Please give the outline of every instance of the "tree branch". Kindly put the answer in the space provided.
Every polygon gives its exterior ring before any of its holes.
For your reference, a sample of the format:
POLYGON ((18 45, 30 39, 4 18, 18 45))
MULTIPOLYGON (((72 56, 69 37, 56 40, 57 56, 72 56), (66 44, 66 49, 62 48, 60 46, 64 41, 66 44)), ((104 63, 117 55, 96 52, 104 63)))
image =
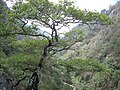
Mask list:
POLYGON ((80 40, 74 42, 68 46, 65 47, 61 49, 51 49, 55 52, 53 53, 57 52, 61 52, 61 51, 70 49, 72 46, 78 42, 82 41, 80 40))
POLYGON ((63 84, 66 85, 67 85, 73 88, 73 90, 77 90, 76 87, 68 83, 62 81, 63 84))
POLYGON ((15 87, 19 85, 20 83, 21 82, 27 78, 29 78, 29 76, 25 76, 19 80, 18 81, 13 87, 15 87))
POLYGON ((25 25, 29 22, 28 21, 26 22, 21 19, 22 18, 17 17, 15 17, 23 23, 22 27, 21 27, 24 33, 28 33, 24 30, 25 25))

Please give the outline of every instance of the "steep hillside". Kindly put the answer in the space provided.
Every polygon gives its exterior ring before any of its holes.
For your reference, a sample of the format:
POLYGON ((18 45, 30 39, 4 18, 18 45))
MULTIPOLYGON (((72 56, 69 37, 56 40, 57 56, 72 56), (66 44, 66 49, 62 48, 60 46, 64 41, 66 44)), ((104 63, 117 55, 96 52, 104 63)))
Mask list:
POLYGON ((100 12, 108 14, 111 19, 113 20, 114 24, 112 25, 104 25, 106 26, 100 25, 91 25, 90 28, 86 26, 83 26, 82 28, 78 26, 73 29, 78 29, 83 30, 85 34, 85 39, 81 42, 83 43, 78 43, 72 47, 76 47, 75 48, 77 47, 76 51, 80 53, 78 54, 76 54, 75 50, 73 51, 68 51, 68 53, 64 56, 67 56, 71 58, 73 57, 73 55, 78 57, 85 58, 96 58, 102 61, 105 60, 116 60, 120 59, 120 47, 119 49, 120 43, 120 1, 118 1, 115 5, 111 6, 110 6, 109 10, 103 10, 100 12))
MULTIPOLYGON (((114 24, 110 25, 104 25, 106 26, 100 25, 89 26, 93 28, 86 27, 88 26, 83 26, 82 28, 78 26, 73 29, 74 30, 76 29, 81 30, 84 32, 85 36, 82 42, 77 43, 71 47, 71 50, 68 50, 67 53, 64 54, 64 58, 69 61, 69 60, 73 59, 73 62, 76 62, 74 67, 80 66, 76 71, 75 69, 76 74, 75 75, 75 80, 72 81, 74 82, 76 87, 79 88, 78 90, 120 90, 120 76, 119 78, 120 72, 120 1, 117 2, 117 3, 109 8, 109 10, 103 10, 102 13, 104 13, 108 14, 111 19, 113 20, 114 24), (94 70, 88 70, 91 68, 93 68, 93 66, 89 67, 89 65, 91 65, 91 61, 93 63, 94 61, 95 65, 95 69, 97 69, 97 72, 94 72, 94 70), (82 66, 81 64, 83 63, 81 59, 91 59, 85 62, 90 64, 85 66, 85 65, 82 66), (98 69, 99 65, 93 60, 96 60, 97 59, 98 63, 100 60, 100 64, 106 65, 102 67, 103 69, 98 69), (83 73, 81 68, 85 68, 83 67, 88 68, 89 69, 87 70, 83 73), (82 76, 91 77, 87 80, 82 78, 82 76), (106 71, 105 70, 109 71, 110 70, 110 74, 106 74, 105 75, 106 71), (105 73, 101 72, 102 70, 105 71, 105 73), (80 61, 76 61, 76 57, 78 60, 80 61), (97 86, 99 87, 95 88, 93 88, 97 86), (82 87, 86 89, 81 89, 82 87), (106 69, 106 67, 109 68, 109 69, 106 69), (91 86, 91 89, 90 88, 91 86)), ((71 67, 75 64, 71 63, 70 63, 71 67)))
POLYGON ((120 3, 118 0, 117 4, 114 5, 110 7, 110 9, 106 12, 110 12, 108 14, 112 19, 114 21, 114 25, 108 26, 103 27, 98 34, 94 35, 96 36, 92 38, 89 43, 83 46, 81 50, 87 50, 86 53, 87 57, 96 58, 100 59, 101 60, 107 59, 110 58, 117 59, 115 58, 120 58, 120 47, 119 49, 120 43, 120 3))

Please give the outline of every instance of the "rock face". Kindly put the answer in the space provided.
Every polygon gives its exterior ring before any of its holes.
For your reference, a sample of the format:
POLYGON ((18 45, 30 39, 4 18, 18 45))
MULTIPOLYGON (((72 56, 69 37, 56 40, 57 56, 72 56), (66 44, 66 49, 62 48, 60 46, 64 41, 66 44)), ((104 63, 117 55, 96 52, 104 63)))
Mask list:
MULTIPOLYGON (((0 72, 0 90, 14 90, 12 87, 12 83, 9 78, 6 77, 6 74, 1 71, 0 72)), ((0 0, 0 14, 4 13, 3 12, 3 8, 9 9, 8 8, 6 4, 3 0, 0 0)), ((4 22, 5 20, 5 15, 2 17, 0 17, 0 22, 4 22)))
MULTIPOLYGON (((120 45, 120 1, 117 2, 117 3, 109 8, 109 10, 105 10, 105 9, 101 11, 101 13, 105 13, 106 14, 112 19, 115 24, 106 26, 98 25, 90 26, 93 28, 91 29, 90 29, 85 26, 82 27, 82 29, 85 33, 85 39, 80 43, 75 44, 74 47, 78 47, 80 49, 76 49, 74 48, 78 53, 79 51, 79 56, 78 54, 77 56, 75 52, 68 51, 68 53, 64 55, 67 56, 71 58, 74 56, 81 58, 93 58, 101 60, 99 61, 111 60, 115 61, 119 59, 120 62, 120 47, 119 49, 120 45), (70 56, 69 54, 70 52, 70 56)), ((75 30, 76 28, 81 30, 81 26, 76 27, 75 26, 75 30)))
POLYGON ((7 78, 5 74, 0 72, 0 90, 13 90, 12 85, 12 81, 11 83, 10 79, 7 78))
POLYGON ((0 5, 6 8, 7 9, 9 9, 7 5, 4 1, 5 0, 0 0, 0 5))
POLYGON ((83 46, 81 50, 86 51, 85 53, 81 53, 81 57, 83 54, 83 56, 87 56, 89 59, 89 57, 96 58, 100 60, 112 60, 114 61, 120 59, 120 54, 119 56, 120 51, 120 47, 119 49, 120 43, 120 1, 118 1, 115 5, 111 6, 108 11, 106 11, 109 17, 111 17, 115 24, 103 27, 94 37, 92 37, 89 43, 83 46))
POLYGON ((0 22, 4 22, 6 19, 6 13, 4 13, 4 10, 7 9, 9 10, 9 8, 8 8, 6 3, 2 0, 0 0, 0 14, 5 14, 2 16, 0 16, 0 22))

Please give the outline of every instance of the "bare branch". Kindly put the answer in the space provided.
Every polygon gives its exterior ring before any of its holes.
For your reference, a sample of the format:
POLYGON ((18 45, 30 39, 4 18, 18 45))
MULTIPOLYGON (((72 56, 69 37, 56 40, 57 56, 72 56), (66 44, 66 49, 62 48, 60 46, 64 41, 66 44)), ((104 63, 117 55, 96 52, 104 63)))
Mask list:
POLYGON ((25 25, 29 22, 26 20, 28 22, 26 22, 20 18, 19 17, 15 17, 23 23, 22 27, 21 27, 24 33, 28 33, 24 30, 25 25))
POLYGON ((76 41, 72 43, 68 46, 64 47, 61 49, 51 49, 53 50, 53 54, 57 54, 55 53, 59 52, 66 50, 69 50, 72 46, 78 42, 83 41, 81 40, 76 40, 76 41))
POLYGON ((14 33, 10 33, 0 34, 0 37, 10 36, 15 35, 20 35, 31 36, 36 37, 40 36, 46 38, 47 39, 49 43, 51 43, 51 39, 50 41, 49 37, 45 36, 47 35, 41 34, 36 34, 24 33, 16 32, 14 33))
POLYGON ((73 88, 73 90, 77 90, 76 87, 68 83, 62 81, 63 84, 66 85, 67 85, 73 88))
POLYGON ((29 76, 25 76, 19 80, 18 81, 13 87, 15 87, 19 85, 20 83, 21 82, 27 78, 29 78, 29 76))

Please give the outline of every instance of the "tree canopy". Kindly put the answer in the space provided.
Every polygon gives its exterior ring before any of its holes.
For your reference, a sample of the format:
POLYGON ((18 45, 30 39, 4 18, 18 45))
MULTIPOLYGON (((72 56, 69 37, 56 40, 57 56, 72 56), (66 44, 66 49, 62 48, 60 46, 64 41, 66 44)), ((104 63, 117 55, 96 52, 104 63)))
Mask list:
MULTIPOLYGON (((60 30, 65 27, 69 27, 69 25, 74 24, 76 23, 81 25, 85 24, 89 26, 92 24, 95 24, 108 25, 113 23, 111 19, 105 14, 101 14, 101 13, 84 10, 79 9, 78 7, 74 6, 73 2, 71 2, 68 0, 62 0, 57 3, 50 2, 49 0, 18 0, 12 8, 12 9, 5 8, 2 4, 0 7, 3 9, 0 13, 0 37, 1 41, 0 43, 1 47, 0 50, 3 51, 1 57, 2 55, 2 59, 1 59, 3 64, 5 63, 4 59, 5 55, 8 56, 7 65, 11 66, 16 63, 16 65, 14 65, 16 69, 12 68, 15 72, 19 67, 20 71, 21 72, 17 73, 19 77, 23 71, 24 74, 22 79, 18 80, 18 82, 13 86, 15 87, 22 81, 27 78, 29 79, 26 86, 26 90, 38 90, 39 87, 41 88, 47 88, 47 86, 44 86, 44 82, 39 83, 44 80, 43 79, 47 80, 48 79, 52 81, 51 83, 54 85, 53 90, 57 88, 57 84, 55 84, 60 82, 66 85, 66 83, 63 83, 64 79, 62 80, 58 80, 62 78, 63 78, 61 73, 57 71, 64 69, 63 70, 68 70, 66 71, 62 72, 65 73, 69 71, 69 70, 65 69, 65 68, 70 66, 70 68, 69 69, 75 70, 79 70, 80 69, 76 69, 76 64, 79 60, 74 63, 72 63, 72 61, 69 62, 64 64, 68 64, 63 67, 64 65, 57 61, 59 59, 55 59, 57 56, 59 52, 67 50, 71 48, 76 42, 80 42, 81 41, 83 37, 83 33, 82 32, 78 30, 69 32, 64 35, 64 38, 61 37, 59 31, 60 30), (59 77, 56 82, 55 80, 57 76, 59 77), (41 28, 45 29, 46 30, 41 30, 41 28), (71 66, 71 62, 73 65, 74 66, 71 66), (30 72, 26 71, 29 70, 30 72), (54 75, 54 77, 51 76, 54 75), (54 78, 54 80, 51 79, 54 78), (61 69, 58 68, 63 68, 61 69)), ((110 68, 108 71, 108 67, 105 67, 105 71, 103 69, 104 65, 100 64, 102 66, 95 66, 103 70, 103 73, 104 72, 109 72, 110 74, 110 68)), ((83 63, 87 61, 84 61, 84 60, 80 62, 85 64, 82 65, 90 66, 88 68, 96 65, 89 65, 89 63, 83 63)), ((66 75, 65 78, 69 77, 71 75, 66 75)), ((60 88, 64 88, 61 83, 60 88)), ((69 90, 70 90, 70 87, 65 87, 69 90)), ((96 60, 95 63, 99 64, 96 60)), ((45 81, 47 82, 45 83, 50 83, 50 82, 45 81)), ((95 68, 94 66, 92 69, 95 68)), ((67 85, 70 86, 68 83, 67 85)))

